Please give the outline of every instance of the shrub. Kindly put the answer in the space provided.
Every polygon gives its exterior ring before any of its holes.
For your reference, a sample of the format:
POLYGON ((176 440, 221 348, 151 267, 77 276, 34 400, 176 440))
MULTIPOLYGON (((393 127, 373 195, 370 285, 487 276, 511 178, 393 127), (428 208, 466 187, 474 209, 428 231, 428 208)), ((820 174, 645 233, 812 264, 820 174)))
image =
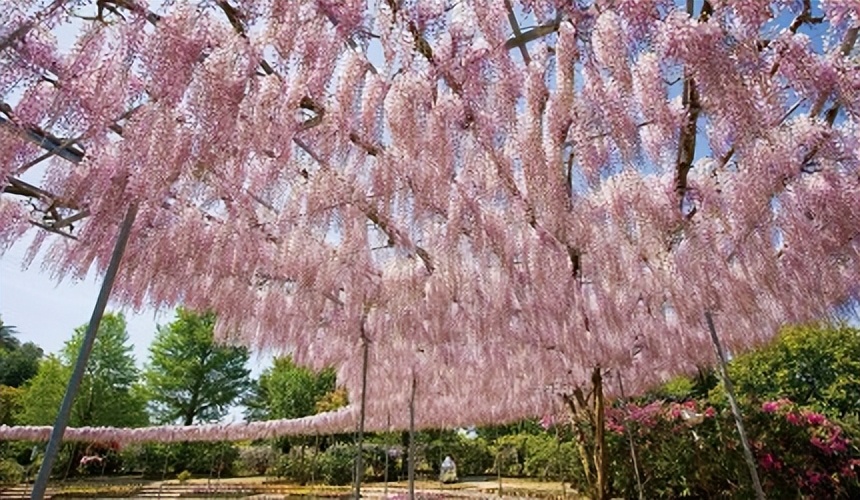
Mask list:
POLYGON ((319 455, 318 462, 322 480, 327 484, 332 485, 345 485, 350 483, 353 478, 353 473, 355 453, 355 448, 352 446, 337 444, 330 447, 323 453, 319 455))
POLYGON ((860 455, 853 441, 843 427, 817 412, 800 408, 786 399, 765 403, 749 412, 749 424, 754 431, 753 445, 765 489, 778 493, 774 497, 799 496, 817 498, 860 498, 860 485, 857 480, 857 475, 860 470, 860 455))
POLYGON ((173 464, 175 451, 173 445, 153 443, 129 446, 123 449, 121 453, 123 465, 126 472, 138 472, 149 478, 163 478, 168 474, 173 472, 173 464))
POLYGON ((184 483, 188 481, 192 477, 192 473, 188 470, 184 470, 178 474, 177 475, 177 479, 180 483, 184 483))
POLYGON ((736 432, 728 411, 723 416, 710 406, 702 408, 694 401, 682 403, 668 403, 658 401, 643 405, 630 404, 607 412, 606 433, 612 491, 624 495, 634 495, 638 489, 630 451, 630 439, 632 438, 646 498, 709 497, 722 494, 740 498, 748 497, 751 491, 738 492, 738 484, 747 485, 748 477, 738 443, 734 436, 736 432))
POLYGON ((481 437, 471 437, 459 434, 456 445, 449 454, 455 462, 457 466, 459 476, 464 477, 484 474, 493 467, 494 459, 486 440, 481 437))
POLYGON ((81 474, 94 475, 114 474, 120 471, 122 465, 122 461, 119 444, 112 442, 93 442, 88 445, 78 464, 78 470, 81 474))
POLYGON ((239 455, 239 449, 231 443, 226 442, 206 443, 147 444, 126 449, 122 453, 126 471, 137 471, 148 477, 161 477, 187 470, 195 474, 218 476, 227 476, 232 475, 239 455))
POLYGON ((239 467, 242 472, 257 475, 265 475, 269 469, 274 467, 278 464, 279 454, 270 446, 248 446, 239 449, 239 467))
POLYGON ((23 467, 13 460, 7 459, 0 459, 0 484, 5 486, 19 484, 24 478, 24 471, 23 467))
MULTIPOLYGON (((280 457, 275 473, 280 477, 302 484, 307 484, 313 482, 322 482, 332 485, 340 485, 349 484, 353 479, 356 447, 351 445, 336 444, 321 452, 309 447, 293 447, 288 454, 280 457)), ((367 479, 382 479, 385 475, 385 459, 386 447, 369 444, 363 450, 363 463, 367 479)), ((397 461, 389 456, 388 465, 389 478, 394 478, 397 461)))
POLYGON ((573 443, 568 442, 560 443, 551 436, 547 436, 542 440, 535 436, 529 445, 528 452, 524 465, 524 474, 529 477, 538 478, 542 480, 557 480, 568 481, 572 479, 571 466, 577 458, 573 443))
POLYGON ((503 475, 514 476, 525 476, 545 479, 557 479, 570 477, 569 464, 571 460, 576 460, 571 443, 561 443, 553 434, 543 433, 522 433, 500 437, 494 444, 493 448, 501 462, 503 475))
POLYGON ((174 471, 186 469, 195 474, 202 474, 214 476, 228 476, 233 475, 236 462, 239 456, 239 448, 232 443, 228 442, 198 442, 194 443, 179 443, 173 468, 174 471))
MULTIPOLYGON (((365 468, 365 478, 369 479, 384 480, 386 472, 386 455, 389 451, 389 447, 377 444, 365 444, 363 451, 363 464, 365 468)), ((389 479, 396 479, 397 459, 390 455, 387 462, 389 479)))
POLYGON ((495 458, 486 441, 483 437, 471 437, 454 431, 427 431, 426 433, 430 439, 424 445, 424 454, 435 477, 439 475, 441 463, 449 455, 455 462, 460 476, 482 475, 494 467, 495 458))
POLYGON ((303 485, 321 479, 319 468, 319 458, 322 454, 314 449, 309 449, 305 447, 293 447, 288 454, 281 455, 276 467, 276 473, 278 477, 285 478, 303 485))
MULTIPOLYGON (((678 404, 658 401, 643 405, 632 404, 607 410, 606 434, 612 494, 628 497, 637 495, 637 485, 630 453, 630 440, 632 436, 646 498, 712 497, 753 498, 754 494, 732 415, 727 409, 719 410, 690 401, 678 404)), ((860 457, 851 437, 854 433, 819 413, 802 409, 785 399, 744 408, 744 419, 764 487, 773 498, 860 498, 857 474, 860 470, 860 457)), ((584 485, 582 466, 574 460, 574 470, 577 482, 584 485)))
POLYGON ((843 418, 849 415, 860 416, 860 329, 850 328, 844 325, 815 324, 804 326, 791 326, 781 329, 777 337, 764 347, 737 357, 729 366, 730 374, 739 393, 770 400, 787 397, 797 404, 843 418))

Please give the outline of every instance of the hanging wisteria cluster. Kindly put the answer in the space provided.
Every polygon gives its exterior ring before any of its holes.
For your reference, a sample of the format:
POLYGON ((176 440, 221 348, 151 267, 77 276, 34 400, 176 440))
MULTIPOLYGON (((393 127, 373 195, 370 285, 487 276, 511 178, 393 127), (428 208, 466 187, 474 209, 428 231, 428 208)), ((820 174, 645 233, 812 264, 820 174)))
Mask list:
MULTIPOLYGON (((856 296, 860 254, 860 61, 855 50, 860 8, 857 0, 732 0, 680 2, 665 0, 472 1, 182 0, 149 5, 143 0, 18 1, 0 4, 0 187, 0 248, 6 248, 37 224, 75 239, 36 234, 29 257, 45 250, 43 264, 59 278, 82 278, 93 265, 104 270, 125 209, 135 203, 139 209, 114 296, 133 307, 184 305, 218 311, 220 339, 294 355, 296 361, 318 367, 333 365, 352 395, 360 394, 362 345, 368 342, 368 429, 405 428, 412 377, 417 380, 416 411, 419 426, 447 426, 509 421, 556 410, 559 394, 586 382, 595 366, 615 372, 630 394, 714 358, 702 314, 712 310, 725 343, 731 350, 743 350, 770 338, 778 324, 819 318, 856 296)), ((300 421, 210 426, 197 429, 68 430, 68 437, 136 440, 211 439, 352 429, 357 415, 354 405, 341 412, 300 421)), ((45 428, 0 428, 1 438, 47 436, 45 428)))

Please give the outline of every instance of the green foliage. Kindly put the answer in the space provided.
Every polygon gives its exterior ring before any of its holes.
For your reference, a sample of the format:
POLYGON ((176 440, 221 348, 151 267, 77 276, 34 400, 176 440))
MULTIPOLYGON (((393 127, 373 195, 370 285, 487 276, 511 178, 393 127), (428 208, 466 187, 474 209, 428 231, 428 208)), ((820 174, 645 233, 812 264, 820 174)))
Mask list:
POLYGON ((164 423, 180 422, 187 426, 194 423, 217 421, 225 415, 230 407, 245 393, 249 386, 249 370, 245 367, 249 357, 247 348, 219 345, 214 342, 215 317, 212 313, 198 314, 179 307, 175 321, 165 327, 159 327, 154 341, 150 349, 150 358, 144 376, 151 409, 157 420, 164 423))
MULTIPOLYGON (((145 425, 149 422, 145 410, 145 401, 136 385, 139 375, 131 350, 124 317, 120 314, 106 314, 102 319, 71 415, 70 426, 107 426, 130 427, 145 425)), ((17 418, 20 424, 35 425, 49 425, 53 423, 65 391, 86 330, 86 324, 75 330, 73 337, 64 346, 59 357, 49 356, 40 363, 37 374, 24 385, 24 392, 20 398, 21 411, 17 418)))
POLYGON ((0 460, 5 459, 11 460, 24 467, 25 472, 34 473, 40 466, 42 457, 40 452, 44 449, 45 443, 38 443, 22 441, 0 441, 0 460))
MULTIPOLYGON (((294 446, 289 453, 281 456, 275 471, 278 476, 302 484, 307 484, 313 482, 321 482, 331 485, 342 485, 349 484, 353 479, 356 450, 354 445, 336 444, 329 447, 323 452, 309 446, 294 446)), ((363 463, 365 467, 365 479, 382 480, 385 476, 386 457, 387 447, 370 444, 363 448, 363 463)), ((387 460, 389 478, 395 478, 396 459, 387 460)))
POLYGON ((235 465, 239 455, 239 449, 234 443, 228 442, 197 442, 193 443, 181 443, 177 445, 178 449, 175 455, 175 461, 173 465, 173 471, 179 471, 186 469, 195 474, 204 474, 214 476, 232 476, 235 471, 235 465))
POLYGON ((335 372, 330 369, 322 371, 318 374, 307 368, 296 365, 290 356, 274 358, 273 366, 263 372, 245 402, 247 417, 252 420, 298 418, 315 414, 318 410, 317 406, 322 404, 321 410, 335 409, 340 402, 335 389, 335 372))
POLYGON ((184 483, 188 481, 192 477, 192 473, 188 470, 184 470, 177 474, 177 479, 180 483, 184 483))
POLYGON ((353 479, 353 474, 355 455, 355 447, 338 444, 328 448, 324 453, 320 454, 317 458, 317 465, 321 478, 326 484, 335 485, 345 485, 350 483, 353 479))
POLYGON ((15 424, 15 418, 16 414, 20 413, 20 400, 24 391, 22 389, 0 385, 0 425, 8 425, 10 426, 15 424))
POLYGON ((503 436, 526 433, 531 434, 539 434, 545 432, 538 421, 534 419, 526 419, 514 423, 502 425, 490 426, 484 426, 477 429, 477 433, 489 442, 492 442, 503 436))
POLYGON ((493 467, 494 459, 487 441, 482 436, 471 438, 458 432, 456 444, 448 453, 455 462, 457 466, 458 474, 461 477, 481 475, 493 467))
POLYGON ((340 408, 345 407, 348 403, 348 397, 346 389, 342 387, 339 387, 323 395, 315 404, 315 413, 322 413, 336 410, 340 408))
POLYGON ((24 480, 24 468, 22 467, 15 461, 10 459, 0 459, 0 486, 6 486, 18 484, 24 480))
POLYGON ((787 398, 802 406, 808 406, 843 417, 849 414, 860 415, 860 330, 842 325, 821 325, 787 327, 782 329, 775 340, 763 348, 737 357, 730 365, 730 374, 739 392, 753 396, 760 401, 770 399, 787 398))
MULTIPOLYGON (((365 468, 365 478, 370 479, 383 480, 386 472, 386 456, 390 447, 383 445, 366 444, 363 448, 363 464, 365 468)), ((388 478, 396 478, 396 460, 390 457, 387 462, 388 470, 388 478)), ((355 449, 353 446, 353 453, 355 449)))
MULTIPOLYGON (((659 401, 639 406, 632 404, 607 411, 607 443, 611 483, 611 490, 623 496, 636 495, 637 487, 630 447, 630 438, 632 437, 646 498, 712 497, 724 495, 735 498, 755 497, 748 488, 748 476, 730 415, 719 416, 713 408, 701 408, 694 402, 668 404, 659 401), (690 421, 683 415, 699 415, 690 421)), ((574 469, 581 482, 581 468, 577 462, 574 469)))
POLYGON ((169 444, 157 443, 151 443, 129 447, 122 452, 123 467, 126 472, 137 472, 151 478, 169 477, 186 470, 194 474, 223 477, 230 476, 234 474, 239 456, 239 449, 234 443, 226 442, 186 442, 169 444))
POLYGON ((494 457, 485 439, 481 437, 469 437, 460 432, 448 430, 427 430, 419 433, 416 438, 420 449, 423 449, 424 457, 435 476, 439 476, 442 461, 449 455, 455 462, 458 469, 458 473, 461 477, 484 474, 487 470, 493 467, 494 457))
POLYGON ((39 362, 43 355, 43 351, 36 344, 29 342, 23 344, 15 337, 16 331, 14 327, 7 325, 0 318, 0 425, 13 425, 15 414, 20 411, 20 399, 21 391, 15 390, 35 376, 38 370, 39 362))
POLYGON ((180 443, 174 470, 187 469, 196 474, 208 474, 214 476, 231 476, 235 473, 236 462, 239 458, 239 447, 229 441, 221 441, 214 443, 180 443))
POLYGON ((41 362, 36 376, 25 384, 23 394, 20 395, 19 403, 21 407, 20 414, 16 417, 19 423, 33 425, 49 425, 53 424, 70 376, 70 371, 59 358, 54 355, 50 355, 41 362))
MULTIPOLYGON (((732 415, 727 409, 718 409, 692 401, 673 403, 657 401, 642 405, 632 404, 607 409, 606 433, 611 494, 630 498, 638 495, 630 444, 632 439, 645 498, 754 498, 754 494, 732 415)), ((772 498, 860 498, 860 483, 856 480, 860 467, 860 455, 854 444, 854 431, 815 412, 801 409, 786 400, 743 408, 745 423, 764 486, 772 498)), ((572 460, 573 485, 584 485, 586 481, 580 460, 572 460)))
POLYGON ((703 399, 708 397, 709 393, 719 385, 719 381, 713 369, 700 367, 696 373, 692 376, 683 375, 677 376, 669 380, 663 385, 648 392, 642 399, 648 401, 661 400, 665 400, 682 402, 691 399, 703 399))
POLYGON ((253 475, 264 475, 271 469, 278 465, 279 457, 279 453, 270 446, 246 446, 239 449, 239 469, 241 473, 253 475))
POLYGON ((121 452, 123 467, 124 471, 128 473, 139 473, 148 478, 163 478, 172 472, 176 457, 175 449, 178 449, 178 445, 157 443, 148 443, 146 444, 134 445, 124 448, 121 452))
POLYGON ((503 436, 496 439, 490 448, 494 456, 493 468, 497 473, 496 467, 501 467, 502 476, 523 476, 537 478, 544 480, 554 480, 571 477, 570 466, 571 462, 578 459, 573 453, 573 445, 569 443, 562 443, 553 435, 546 432, 538 433, 521 433, 503 436))
POLYGON ((331 485, 343 485, 348 484, 352 481, 355 455, 355 447, 340 444, 329 447, 324 453, 308 447, 293 447, 288 454, 281 456, 277 469, 277 475, 300 484, 307 484, 313 482, 321 482, 331 485))
POLYGON ((759 407, 747 409, 747 425, 753 429, 752 442, 762 475, 763 485, 773 498, 803 497, 808 498, 860 498, 860 484, 857 480, 857 474, 860 470, 860 451, 855 444, 856 430, 829 419, 819 412, 801 408, 788 400, 769 401, 759 407))
POLYGON ((679 376, 671 379, 664 384, 661 393, 665 395, 667 398, 675 400, 685 400, 694 391, 695 383, 691 378, 684 376, 679 376))
POLYGON ((319 458, 322 453, 315 449, 300 446, 291 448, 289 453, 280 455, 277 464, 275 468, 275 472, 278 477, 285 478, 302 485, 308 484, 322 479, 319 469, 319 458))
POLYGON ((525 453, 522 472, 526 477, 537 478, 543 480, 562 480, 570 477, 570 465, 576 460, 573 443, 560 443, 554 436, 547 434, 528 435, 525 444, 525 453))
POLYGON ((10 351, 20 347, 20 341, 15 337, 16 331, 15 327, 4 323, 0 317, 0 351, 10 351))
POLYGON ((495 458, 494 469, 498 474, 499 470, 503 476, 522 476, 525 462, 528 455, 527 446, 530 435, 522 433, 502 436, 495 440, 492 447, 492 452, 495 458))
POLYGON ((43 350, 35 344, 31 342, 27 342, 9 350, 0 349, 0 385, 4 385, 12 387, 19 387, 35 375, 38 369, 39 362, 43 355, 43 350))

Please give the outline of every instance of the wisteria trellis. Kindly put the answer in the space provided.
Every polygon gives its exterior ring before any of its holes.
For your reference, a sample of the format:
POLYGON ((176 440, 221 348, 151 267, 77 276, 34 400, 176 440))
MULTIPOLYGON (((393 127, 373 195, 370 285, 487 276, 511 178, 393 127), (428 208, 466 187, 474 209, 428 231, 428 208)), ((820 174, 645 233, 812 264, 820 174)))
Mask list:
MULTIPOLYGON (((0 241, 5 249, 36 223, 76 239, 37 234, 29 255, 46 246, 45 264, 58 278, 84 276, 93 264, 104 270, 125 207, 134 202, 140 207, 114 297, 133 306, 185 306, 218 311, 221 339, 294 354, 296 361, 316 366, 335 365, 351 394, 359 393, 362 337, 369 340, 368 429, 407 428, 411 372, 418 373, 417 425, 446 426, 508 421, 556 408, 560 391, 587 382, 594 367, 618 371, 629 393, 713 359, 702 312, 714 311, 726 345, 740 351, 768 338, 780 323, 818 318, 856 295, 860 222, 857 31, 860 1, 727 0, 684 5, 664 0, 494 2, 490 1, 176 1, 157 6, 134 0, 66 1, 21 0, 0 2, 0 180, 0 241), (70 23, 80 28, 70 50, 55 35, 70 23), (32 141, 48 132, 70 139, 53 139, 53 156, 32 141)), ((109 436, 120 441, 206 439, 353 429, 357 412, 353 408, 300 421, 131 430, 69 429, 66 436, 83 439, 109 436)), ((0 427, 0 438, 45 437, 47 429, 0 427)))

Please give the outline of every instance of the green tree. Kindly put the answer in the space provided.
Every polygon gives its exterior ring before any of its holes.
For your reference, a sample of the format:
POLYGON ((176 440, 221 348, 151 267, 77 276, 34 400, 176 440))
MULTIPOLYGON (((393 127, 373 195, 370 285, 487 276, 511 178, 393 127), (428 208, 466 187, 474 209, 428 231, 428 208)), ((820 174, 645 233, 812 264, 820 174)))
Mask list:
POLYGON ((31 425, 50 425, 54 423, 62 399, 71 373, 69 367, 65 366, 60 358, 54 355, 50 355, 41 361, 36 375, 23 386, 24 392, 20 396, 19 402, 21 410, 16 419, 21 423, 31 425))
POLYGON ((36 374, 40 360, 44 354, 42 348, 31 342, 27 342, 10 351, 4 352, 0 352, 0 385, 15 387, 19 387, 36 374))
POLYGON ((7 386, 0 385, 0 425, 15 425, 16 421, 16 414, 20 412, 20 401, 23 390, 19 388, 15 388, 7 386))
MULTIPOLYGON (((135 364, 123 314, 108 313, 102 319, 71 415, 70 426, 119 426, 132 427, 148 424, 145 408, 145 400, 137 384, 140 373, 135 364)), ((26 383, 20 401, 21 406, 20 423, 36 425, 48 425, 54 422, 80 348, 87 325, 82 325, 76 329, 72 338, 64 346, 59 356, 49 356, 40 363, 36 376, 26 383)))
POLYGON ((828 413, 843 416, 850 414, 860 415, 860 330, 843 325, 818 324, 783 328, 772 342, 762 348, 740 356, 730 363, 729 370, 738 392, 759 400, 787 398, 802 406, 811 406, 828 413))
POLYGON ((155 339, 150 349, 150 358, 144 374, 151 410, 158 421, 166 423, 177 422, 188 425, 198 422, 216 421, 225 415, 230 407, 242 397, 250 385, 249 372, 246 366, 249 356, 246 348, 215 344, 214 338, 215 317, 212 313, 200 314, 179 307, 175 321, 166 326, 159 326, 155 339))
POLYGON ((16 331, 15 326, 7 325, 0 318, 0 351, 8 351, 17 348, 20 344, 19 340, 15 337, 16 331))
POLYGON ((335 392, 335 370, 329 369, 316 373, 307 368, 296 365, 290 356, 274 358, 273 366, 266 369, 261 375, 252 390, 250 395, 244 402, 246 409, 246 417, 251 420, 297 418, 312 415, 321 410, 327 411, 336 408, 338 404, 343 402, 343 392, 335 392))
POLYGON ((34 376, 38 368, 38 363, 43 354, 42 349, 32 342, 22 344, 16 336, 16 327, 4 324, 0 318, 0 385, 12 387, 18 387, 34 376))

